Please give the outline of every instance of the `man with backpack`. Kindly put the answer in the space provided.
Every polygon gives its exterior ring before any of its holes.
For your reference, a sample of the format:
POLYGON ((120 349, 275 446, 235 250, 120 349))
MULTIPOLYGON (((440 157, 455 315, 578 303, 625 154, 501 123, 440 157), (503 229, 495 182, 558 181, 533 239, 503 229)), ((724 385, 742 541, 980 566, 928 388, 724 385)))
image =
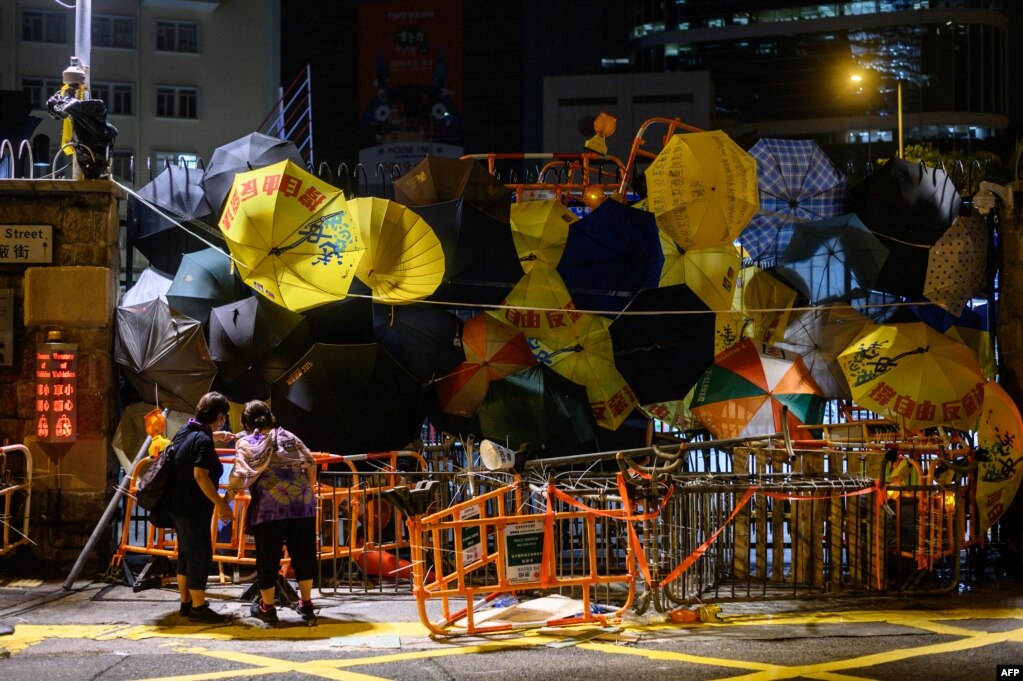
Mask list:
POLYGON ((206 601, 206 588, 213 555, 211 528, 214 509, 221 515, 230 515, 230 507, 217 491, 223 468, 214 446, 232 443, 235 435, 221 430, 226 422, 230 406, 226 396, 211 391, 200 398, 194 415, 175 435, 172 441, 173 461, 163 503, 174 522, 178 541, 177 580, 181 602, 180 614, 192 620, 210 623, 222 623, 230 617, 213 610, 206 601))

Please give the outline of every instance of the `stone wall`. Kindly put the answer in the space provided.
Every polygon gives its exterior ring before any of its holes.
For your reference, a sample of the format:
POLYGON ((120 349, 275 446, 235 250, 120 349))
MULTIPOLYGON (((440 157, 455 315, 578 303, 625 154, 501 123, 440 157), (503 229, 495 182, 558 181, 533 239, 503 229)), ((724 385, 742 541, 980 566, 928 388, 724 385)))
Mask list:
POLYGON ((0 288, 14 289, 14 365, 0 368, 0 440, 25 444, 32 452, 33 468, 31 536, 33 557, 58 570, 72 565, 107 504, 118 468, 109 443, 117 418, 117 379, 112 357, 114 310, 116 306, 120 268, 118 242, 118 201, 124 197, 120 189, 107 181, 0 180, 0 225, 47 224, 53 227, 52 264, 0 264, 0 288), (35 438, 34 352, 51 329, 61 330, 63 342, 78 345, 78 438, 74 444, 46 444, 35 438))

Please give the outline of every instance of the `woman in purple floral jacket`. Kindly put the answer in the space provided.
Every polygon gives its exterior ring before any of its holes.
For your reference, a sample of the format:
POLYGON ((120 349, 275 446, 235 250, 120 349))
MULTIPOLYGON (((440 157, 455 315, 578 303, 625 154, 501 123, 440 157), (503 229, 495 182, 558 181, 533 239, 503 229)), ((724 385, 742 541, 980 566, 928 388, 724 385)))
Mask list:
POLYGON ((315 507, 316 466, 309 450, 302 441, 291 432, 275 426, 275 419, 268 405, 261 401, 250 401, 243 407, 242 424, 248 434, 237 440, 235 460, 225 498, 230 501, 241 489, 249 488, 251 496, 246 518, 246 527, 255 539, 257 584, 262 597, 250 606, 250 615, 270 624, 278 623, 274 594, 284 545, 286 545, 301 597, 297 609, 303 620, 310 621, 315 617, 311 596, 312 583, 316 568, 315 545, 315 507))

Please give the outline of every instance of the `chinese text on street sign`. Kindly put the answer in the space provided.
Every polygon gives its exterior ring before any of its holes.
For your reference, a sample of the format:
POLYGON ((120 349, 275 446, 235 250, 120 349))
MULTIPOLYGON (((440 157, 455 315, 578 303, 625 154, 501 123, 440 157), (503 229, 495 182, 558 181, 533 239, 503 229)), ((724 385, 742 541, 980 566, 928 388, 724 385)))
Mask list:
POLYGON ((52 225, 0 225, 0 263, 21 264, 53 263, 53 252, 52 225))

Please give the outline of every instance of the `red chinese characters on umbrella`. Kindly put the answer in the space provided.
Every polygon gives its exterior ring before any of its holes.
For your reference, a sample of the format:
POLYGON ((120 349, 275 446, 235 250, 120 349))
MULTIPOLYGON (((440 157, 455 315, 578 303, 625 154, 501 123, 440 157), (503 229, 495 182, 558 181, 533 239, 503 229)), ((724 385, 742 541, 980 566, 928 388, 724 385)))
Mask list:
POLYGON ((979 412, 983 394, 983 383, 978 381, 970 390, 959 399, 946 401, 936 404, 926 398, 918 400, 911 394, 898 392, 897 388, 882 380, 875 384, 867 394, 876 403, 890 408, 893 413, 906 419, 947 423, 974 419, 979 412))
POLYGON ((300 178, 286 172, 282 172, 248 179, 236 185, 230 195, 220 222, 223 231, 229 231, 242 203, 262 195, 269 197, 279 193, 280 197, 293 198, 311 214, 320 208, 330 198, 321 189, 303 182, 300 178))

